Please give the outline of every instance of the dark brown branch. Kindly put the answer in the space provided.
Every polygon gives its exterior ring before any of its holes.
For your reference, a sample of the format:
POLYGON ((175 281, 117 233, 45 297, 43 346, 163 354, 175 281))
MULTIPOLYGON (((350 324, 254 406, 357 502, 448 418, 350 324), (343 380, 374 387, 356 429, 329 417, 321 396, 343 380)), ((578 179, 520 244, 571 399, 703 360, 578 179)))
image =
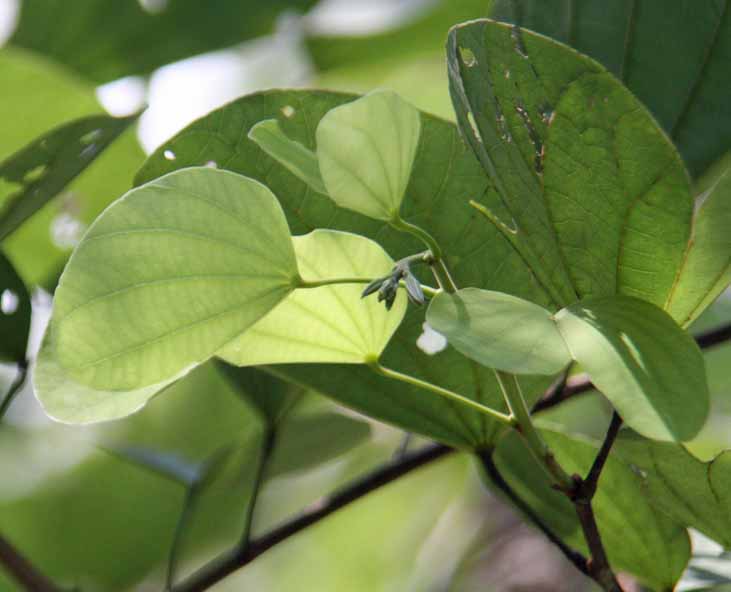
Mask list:
POLYGON ((551 530, 533 510, 512 488, 505 480, 494 461, 493 450, 486 450, 477 454, 486 473, 491 481, 508 499, 518 509, 543 533, 550 542, 557 546, 567 559, 583 574, 589 576, 588 561, 582 554, 567 545, 551 530))
MULTIPOLYGON (((534 406, 532 410, 532 414, 544 411, 578 395, 586 393, 594 389, 594 386, 588 378, 579 378, 573 380, 569 379, 563 388, 559 388, 560 382, 554 383, 534 406)), ((724 343, 731 341, 731 323, 729 323, 700 334, 695 337, 697 343, 700 348, 705 350, 724 343)))
POLYGON ((601 473, 617 436, 623 421, 616 411, 613 414, 607 433, 600 449, 586 477, 582 482, 582 487, 581 496, 591 501, 595 495, 601 473))
POLYGON ((0 563, 22 588, 29 592, 59 592, 60 589, 34 566, 6 539, 0 534, 0 563))
POLYGON ((246 565, 274 546, 373 491, 396 480, 401 477, 452 452, 451 448, 441 445, 432 445, 419 451, 407 454, 397 463, 387 465, 376 470, 326 499, 324 503, 262 536, 251 540, 248 544, 241 545, 210 563, 177 586, 172 589, 176 592, 196 592, 205 590, 240 568, 246 565))
POLYGON ((28 372, 28 365, 26 361, 18 364, 18 373, 5 396, 0 404, 0 421, 1 421, 15 398, 22 388, 25 383, 28 372))

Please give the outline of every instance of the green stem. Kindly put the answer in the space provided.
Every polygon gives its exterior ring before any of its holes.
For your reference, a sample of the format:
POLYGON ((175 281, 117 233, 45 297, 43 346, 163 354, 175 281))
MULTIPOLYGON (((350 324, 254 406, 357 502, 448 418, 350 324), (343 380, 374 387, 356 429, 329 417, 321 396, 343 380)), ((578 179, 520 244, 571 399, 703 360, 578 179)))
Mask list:
MULTIPOLYGON (((330 285, 351 284, 369 284, 374 278, 360 278, 350 277, 348 278, 335 278, 323 280, 309 281, 301 280, 297 287, 303 289, 312 289, 330 285)), ((439 292, 439 290, 422 284, 421 286, 424 293, 432 297, 436 296, 439 292)), ((405 289, 405 284, 402 280, 399 286, 405 289)))
POLYGON ((385 367, 376 361, 369 365, 375 372, 383 376, 409 384, 418 388, 424 389, 472 408, 506 425, 511 426, 515 425, 515 419, 511 416, 500 412, 454 392, 423 380, 385 367))
POLYGON ((405 221, 401 217, 397 215, 390 223, 393 228, 410 234, 421 240, 429 249, 435 262, 441 260, 442 256, 442 251, 438 244, 432 235, 420 227, 405 221))
POLYGON ((564 491, 570 491, 575 485, 574 481, 564 470, 555 459, 552 453, 539 434, 532 421, 519 384, 516 375, 501 371, 495 371, 498 382, 510 410, 515 420, 516 429, 520 432, 529 448, 540 464, 545 468, 557 487, 564 491))

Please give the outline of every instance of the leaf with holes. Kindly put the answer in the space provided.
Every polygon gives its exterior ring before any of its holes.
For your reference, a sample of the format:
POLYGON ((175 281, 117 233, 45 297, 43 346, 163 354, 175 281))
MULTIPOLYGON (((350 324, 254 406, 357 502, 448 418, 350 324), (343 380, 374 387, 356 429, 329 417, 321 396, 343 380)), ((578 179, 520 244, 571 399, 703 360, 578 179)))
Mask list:
POLYGON ((463 354, 488 367, 520 374, 556 374, 571 361, 571 356, 561 335, 551 315, 546 309, 535 304, 507 294, 471 288, 466 288, 453 295, 445 293, 438 294, 430 304, 427 314, 427 321, 433 328, 446 336, 450 344, 463 354))
POLYGON ((328 194, 340 206, 377 219, 389 221, 398 218, 401 204, 409 182, 419 140, 421 125, 419 112, 393 92, 385 91, 376 91, 350 103, 332 109, 321 119, 316 132, 319 167, 328 194))
MULTIPOLYGON (((355 96, 327 91, 295 91, 268 91, 240 98, 190 125, 153 154, 137 176, 137 183, 145 182, 177 169, 215 160, 220 166, 266 183, 278 197, 294 234, 306 234, 317 228, 327 228, 363 235, 377 242, 396 260, 424 250, 414 237, 396 232, 389 225, 336 206, 330 198, 316 192, 247 137, 248 131, 260 121, 276 118, 285 136, 314 152, 316 128, 321 118, 334 107, 354 101, 355 96), (164 157, 165 149, 176 153, 174 162, 164 157)), ((421 112, 421 133, 401 214, 407 220, 430 229, 447 254, 447 262, 458 286, 477 285, 509 293, 553 309, 557 308, 507 240, 467 203, 484 193, 488 183, 476 159, 462 143, 453 124, 421 112)), ((377 376, 367 366, 348 364, 300 364, 281 364, 269 368, 280 377, 317 390, 350 407, 403 428, 465 449, 491 442, 502 427, 482 414, 460 408, 441 397, 377 376)), ((423 330, 424 310, 411 307, 381 356, 382 363, 501 409, 503 399, 491 370, 480 367, 449 347, 431 357, 415 346, 423 330)), ((521 379, 525 394, 534 401, 550 383, 550 377, 525 377, 521 379)), ((413 268, 422 283, 434 282, 427 272, 413 268)))
POLYGON ((652 304, 634 298, 618 297, 582 301, 558 312, 555 316, 559 328, 573 357, 589 375, 595 385, 612 403, 627 424, 639 433, 653 439, 685 441, 696 435, 705 422, 709 408, 709 395, 703 356, 694 340, 676 324, 668 314, 652 304))
POLYGON ((132 390, 162 383, 212 356, 215 352, 275 307, 300 280, 287 224, 277 200, 267 188, 257 182, 226 171, 200 168, 177 172, 129 192, 109 208, 91 228, 73 254, 56 291, 51 325, 58 362, 74 379, 97 389, 132 390))
MULTIPOLYGON (((295 290, 273 310, 218 352, 219 356, 229 363, 240 366, 292 363, 331 363, 362 364, 377 360, 405 315, 407 304, 405 294, 399 294, 393 308, 389 311, 373 298, 361 299, 362 284, 356 283, 295 290)), ((393 267, 393 261, 378 244, 366 238, 353 234, 327 230, 317 230, 309 234, 292 238, 301 276, 305 282, 316 282, 336 278, 361 278, 365 280, 386 275, 393 267)))
POLYGON ((31 308, 30 296, 24 283, 4 254, 0 250, 0 335, 0 361, 18 363, 24 361, 26 357, 27 342, 30 330, 31 308))
POLYGON ((699 2, 692 0, 635 0, 624 2, 609 2, 601 0, 495 0, 489 16, 498 20, 514 23, 566 43, 599 61, 625 84, 650 110, 678 147, 694 177, 699 176, 729 148, 728 138, 731 133, 731 104, 728 100, 727 76, 728 64, 731 59, 731 3, 726 0, 699 2), (658 34, 658 23, 662 23, 662 34, 658 34))
POLYGON ((450 89, 461 129, 493 182, 492 202, 507 210, 515 225, 512 240, 540 280, 565 307, 579 298, 609 296, 620 292, 663 306, 670 292, 689 237, 693 205, 688 176, 676 150, 642 104, 600 64, 553 40, 504 24, 483 20, 453 27, 448 42, 450 89))

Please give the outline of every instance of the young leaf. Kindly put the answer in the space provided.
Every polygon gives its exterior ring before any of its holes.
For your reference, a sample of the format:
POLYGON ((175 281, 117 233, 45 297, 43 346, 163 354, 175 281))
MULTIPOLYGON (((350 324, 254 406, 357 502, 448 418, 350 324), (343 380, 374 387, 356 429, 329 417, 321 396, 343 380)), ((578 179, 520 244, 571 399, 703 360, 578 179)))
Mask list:
POLYGON ((691 324, 718 296, 731 282, 731 191, 731 164, 725 170, 717 181, 703 194, 698 198, 699 205, 695 215, 691 236, 682 265, 678 270, 675 283, 665 308, 681 326, 685 327, 691 324))
POLYGON ((75 251, 62 276, 55 297, 52 323, 58 361, 73 378, 96 389, 132 390, 163 382, 206 359, 276 306, 298 284, 298 269, 286 221, 274 195, 258 182, 224 171, 198 167, 174 173, 131 191, 112 205, 94 224, 75 251))
POLYGON ((376 91, 362 98, 332 110, 323 117, 317 128, 317 153, 321 173, 328 193, 338 205, 377 219, 389 221, 398 216, 402 200, 409 182, 419 140, 421 127, 419 112, 393 92, 385 91, 376 91))
MULTIPOLYGON (((292 363, 366 363, 378 358, 403 318, 407 307, 405 295, 399 295, 392 311, 387 311, 373 299, 361 299, 362 284, 341 284, 309 289, 297 289, 268 314, 219 351, 218 355, 229 363, 240 366, 292 363)), ((298 265, 303 280, 313 282, 334 278, 370 278, 385 275, 393 266, 393 261, 378 244, 364 237, 336 231, 317 230, 309 234, 292 238, 298 265)))
POLYGON ((248 137, 253 141, 265 152, 290 171, 314 190, 322 194, 328 194, 322 179, 316 154, 301 144, 288 138, 282 131, 276 118, 259 122, 249 130, 248 137))
POLYGON ((663 306, 672 287, 689 236, 693 205, 687 173, 675 148, 643 105, 598 63, 557 42, 521 29, 482 19, 454 27, 448 40, 450 87, 460 127, 493 182, 495 193, 516 221, 515 242, 534 272, 565 306, 581 298, 610 296, 619 292, 663 306))
POLYGON ((24 283, 8 260, 0 250, 0 336, 0 361, 19 363, 25 360, 28 336, 30 329, 31 308, 30 297, 24 283))
POLYGON ((427 312, 427 322, 436 330, 446 336, 450 344, 466 356, 488 367, 520 374, 543 374, 552 375, 558 372, 571 361, 571 356, 551 315, 546 309, 535 304, 507 294, 472 288, 459 290, 456 294, 439 293, 432 301, 427 312))
MULTIPOLYGON (((690 546, 686 530, 673 520, 664 515, 646 495, 631 468, 611 455, 604 467, 592 505, 598 526, 612 568, 631 573, 652 590, 663 591, 672 590, 687 564, 690 554, 690 546)), ((519 434, 512 432, 501 439, 496 452, 496 463, 510 484, 554 532, 568 544, 586 553, 586 545, 573 505, 565 495, 555 490, 528 450, 519 434)), ((562 466, 571 474, 586 475, 597 453, 597 445, 583 438, 541 429, 541 434, 562 466)))
POLYGON ((612 403, 627 424, 641 434, 653 439, 683 441, 691 439, 702 427, 708 414, 709 396, 703 356, 694 340, 674 322, 668 314, 653 305, 637 299, 618 296, 617 297, 582 301, 558 312, 555 316, 559 328, 573 357, 589 375, 596 386, 612 403))

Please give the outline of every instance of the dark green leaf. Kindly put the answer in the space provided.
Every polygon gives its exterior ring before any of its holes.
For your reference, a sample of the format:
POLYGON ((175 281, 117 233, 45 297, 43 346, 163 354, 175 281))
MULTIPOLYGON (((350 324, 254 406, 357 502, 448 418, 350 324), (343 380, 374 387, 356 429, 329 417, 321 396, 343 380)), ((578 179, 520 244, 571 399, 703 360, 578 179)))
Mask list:
POLYGON ((170 62, 235 44, 270 31, 278 14, 289 9, 304 11, 314 4, 314 0, 284 0, 232 2, 228 0, 211 0, 203 5, 195 0, 177 0, 164 3, 160 13, 143 9, 141 2, 127 1, 109 3, 104 0, 76 0, 71 4, 61 0, 27 0, 22 3, 19 25, 10 43, 51 57, 97 83, 105 82, 133 74, 146 74, 170 62))
POLYGON ((82 118, 63 125, 41 136, 0 163, 0 182, 9 186, 12 191, 0 193, 0 242, 63 189, 88 166, 123 132, 137 119, 137 115, 121 118, 99 115, 82 118))
POLYGON ((600 61, 646 105, 678 146, 693 176, 697 176, 729 149, 728 140, 731 131, 731 104, 728 99, 728 64, 731 59, 731 9, 725 0, 675 0, 671 2, 664 0, 495 0, 491 13, 493 18, 518 24, 561 41, 600 61))
POLYGON ((0 361, 21 362, 26 359, 27 342, 30 329, 31 307, 30 296, 24 283, 4 254, 0 250, 0 361))
MULTIPOLYGON (((318 91, 268 91, 239 99, 192 124, 152 155, 137 177, 138 184, 176 169, 213 160, 221 166, 264 182, 277 194, 294 234, 306 233, 319 226, 361 234, 376 240, 396 260, 424 250, 418 241, 398 233, 385 224, 337 207, 328 197, 316 193, 247 138, 246 133, 259 121, 276 118, 286 136, 314 151, 315 131, 320 118, 331 108, 355 98, 351 95, 318 91), (164 150, 173 150, 176 161, 165 160, 164 150)), ((488 184, 476 159, 462 143, 454 125, 422 113, 420 142, 402 209, 403 218, 421 225, 434 234, 445 252, 450 269, 459 285, 477 285, 514 294, 545 306, 554 306, 508 241, 467 202, 484 194, 488 184)), ((404 428, 463 448, 490 441, 500 427, 476 413, 458 408, 442 398, 377 376, 368 368, 351 365, 297 364, 271 367, 278 375, 311 387, 365 413, 404 428)), ((411 309, 383 354, 382 363, 499 408, 503 399, 490 369, 479 368, 450 348, 432 358, 415 347, 424 322, 423 309, 411 309)), ((548 380, 525 379, 524 390, 532 399, 539 395, 548 380)), ((420 276, 421 282, 428 282, 428 276, 420 276)))

